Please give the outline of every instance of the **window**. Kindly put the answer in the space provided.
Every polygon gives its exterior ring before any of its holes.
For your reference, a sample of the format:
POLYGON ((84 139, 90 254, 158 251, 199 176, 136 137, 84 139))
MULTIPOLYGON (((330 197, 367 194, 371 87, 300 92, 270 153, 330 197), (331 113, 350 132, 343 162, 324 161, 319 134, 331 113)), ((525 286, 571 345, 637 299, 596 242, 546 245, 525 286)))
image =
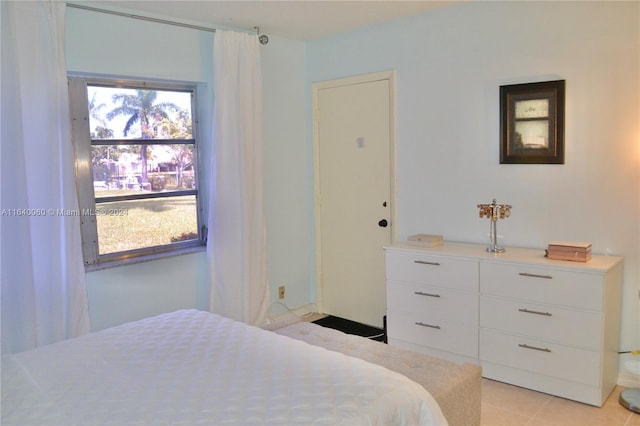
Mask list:
POLYGON ((182 251, 203 246, 204 234, 201 223, 200 200, 198 196, 197 137, 195 113, 196 85, 171 84, 78 77, 70 77, 69 82, 79 201, 83 247, 85 265, 145 258, 163 253, 182 251))

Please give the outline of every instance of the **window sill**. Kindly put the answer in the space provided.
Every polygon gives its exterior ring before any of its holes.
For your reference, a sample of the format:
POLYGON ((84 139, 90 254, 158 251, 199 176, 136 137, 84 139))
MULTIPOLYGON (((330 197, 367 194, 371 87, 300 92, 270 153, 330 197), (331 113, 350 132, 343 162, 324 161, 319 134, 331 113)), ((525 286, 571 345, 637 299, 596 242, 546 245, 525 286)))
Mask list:
POLYGON ((105 269, 118 267, 153 261, 173 257, 206 251, 206 246, 202 245, 189 247, 182 249, 156 253, 124 259, 113 260, 101 262, 89 265, 85 265, 85 272, 91 272, 105 269))

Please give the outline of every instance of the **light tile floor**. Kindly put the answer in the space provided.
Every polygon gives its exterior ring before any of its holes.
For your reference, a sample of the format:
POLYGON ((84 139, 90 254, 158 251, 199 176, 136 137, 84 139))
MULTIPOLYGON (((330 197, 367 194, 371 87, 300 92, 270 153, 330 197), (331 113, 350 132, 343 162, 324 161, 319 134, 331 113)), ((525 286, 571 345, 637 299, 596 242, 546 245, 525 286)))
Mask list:
POLYGON ((633 413, 619 404, 618 400, 620 392, 625 389, 617 386, 602 407, 596 407, 487 379, 483 379, 482 388, 482 407, 481 422, 482 426, 539 426, 640 426, 640 414, 633 413))

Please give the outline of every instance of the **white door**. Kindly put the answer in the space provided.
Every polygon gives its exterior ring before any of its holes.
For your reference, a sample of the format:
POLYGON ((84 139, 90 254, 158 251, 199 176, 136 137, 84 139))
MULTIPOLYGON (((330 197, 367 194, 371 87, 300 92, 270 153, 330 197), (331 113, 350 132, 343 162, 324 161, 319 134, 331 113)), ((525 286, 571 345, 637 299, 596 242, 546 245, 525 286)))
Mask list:
POLYGON ((318 292, 319 308, 322 312, 382 328, 386 309, 385 286, 385 269, 383 247, 392 241, 393 191, 392 171, 393 100, 393 73, 382 73, 337 81, 314 84, 316 177, 316 193, 318 292))

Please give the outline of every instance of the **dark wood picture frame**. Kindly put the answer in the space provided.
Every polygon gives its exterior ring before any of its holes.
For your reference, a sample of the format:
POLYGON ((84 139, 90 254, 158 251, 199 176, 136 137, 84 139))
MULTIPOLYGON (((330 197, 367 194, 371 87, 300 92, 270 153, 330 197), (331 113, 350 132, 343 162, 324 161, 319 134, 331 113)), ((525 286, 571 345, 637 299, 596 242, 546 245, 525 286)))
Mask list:
POLYGON ((565 80, 551 81, 500 86, 500 164, 564 164, 564 118, 565 96, 565 80))

